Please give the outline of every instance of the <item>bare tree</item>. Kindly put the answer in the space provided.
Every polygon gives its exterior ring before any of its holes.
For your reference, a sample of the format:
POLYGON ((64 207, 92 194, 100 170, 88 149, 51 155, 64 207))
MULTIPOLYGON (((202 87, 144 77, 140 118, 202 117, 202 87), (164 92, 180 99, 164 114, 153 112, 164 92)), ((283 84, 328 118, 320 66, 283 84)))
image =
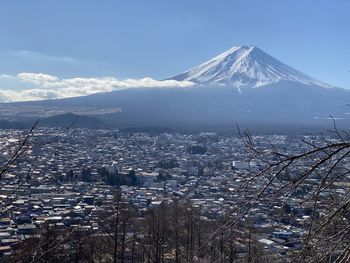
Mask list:
MULTIPOLYGON (((212 241, 221 235, 221 231, 236 227, 250 215, 259 204, 269 207, 270 215, 287 216, 291 220, 303 217, 305 232, 300 239, 301 245, 294 257, 295 261, 306 262, 349 262, 350 258, 350 176, 350 169, 349 164, 350 156, 350 137, 347 132, 338 130, 334 122, 332 136, 305 137, 301 142, 299 152, 291 152, 280 149, 271 142, 265 140, 264 147, 258 146, 256 138, 248 132, 240 133, 244 145, 252 158, 260 162, 260 171, 245 179, 237 191, 242 200, 226 216, 225 222, 214 231, 206 242, 212 241), (285 212, 287 206, 292 207, 293 212, 285 212)), ((251 250, 249 250, 247 261, 254 262, 251 256, 251 250)))

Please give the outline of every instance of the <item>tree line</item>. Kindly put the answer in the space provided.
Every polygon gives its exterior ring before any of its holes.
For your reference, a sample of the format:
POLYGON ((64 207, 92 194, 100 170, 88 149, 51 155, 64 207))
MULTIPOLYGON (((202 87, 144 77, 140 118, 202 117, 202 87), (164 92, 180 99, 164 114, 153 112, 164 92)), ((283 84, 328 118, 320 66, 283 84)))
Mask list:
POLYGON ((4 262, 46 262, 88 262, 139 263, 144 262, 153 263, 172 262, 176 263, 185 262, 218 262, 222 263, 245 262, 269 262, 271 255, 265 254, 262 245, 252 236, 250 231, 239 231, 237 227, 219 229, 225 219, 209 219, 201 215, 201 208, 190 203, 175 199, 171 202, 162 202, 158 206, 142 211, 138 211, 130 204, 124 201, 119 190, 114 195, 114 199, 108 201, 93 212, 93 221, 97 223, 94 230, 85 228, 81 226, 73 226, 63 229, 52 224, 47 224, 41 227, 37 235, 23 241, 10 257, 4 258, 4 262))

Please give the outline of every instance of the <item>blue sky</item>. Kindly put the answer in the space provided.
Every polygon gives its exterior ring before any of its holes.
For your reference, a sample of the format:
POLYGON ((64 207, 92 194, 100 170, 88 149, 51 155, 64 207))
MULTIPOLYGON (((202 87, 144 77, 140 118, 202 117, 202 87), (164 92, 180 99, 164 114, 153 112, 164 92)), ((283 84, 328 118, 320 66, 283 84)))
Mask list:
MULTIPOLYGON (((236 45, 255 45, 289 65, 321 80, 340 87, 350 88, 350 0, 327 1, 323 0, 229 0, 127 0, 62 0, 58 1, 36 0, 2 0, 0 11, 0 74, 12 76, 24 72, 42 73, 65 78, 111 76, 122 79, 151 77, 155 79, 162 79, 184 71, 236 45)), ((23 88, 23 83, 4 79, 0 84, 0 89, 16 89, 23 88)))

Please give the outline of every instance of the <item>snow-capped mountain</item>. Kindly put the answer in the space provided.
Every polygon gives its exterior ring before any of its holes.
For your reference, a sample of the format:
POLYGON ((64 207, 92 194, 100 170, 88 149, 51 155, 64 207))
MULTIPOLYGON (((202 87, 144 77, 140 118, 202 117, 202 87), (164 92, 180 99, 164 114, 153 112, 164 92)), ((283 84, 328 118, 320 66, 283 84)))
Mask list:
POLYGON ((235 86, 236 88, 248 87, 252 88, 264 86, 276 83, 282 81, 288 81, 307 85, 320 86, 326 88, 331 87, 331 86, 313 78, 281 62, 255 46, 236 46, 223 53, 198 66, 195 67, 183 73, 170 78, 176 80, 185 80, 200 84, 223 84, 235 86))
POLYGON ((92 108, 108 112, 112 109, 119 109, 113 114, 98 115, 102 121, 110 125, 118 127, 163 126, 183 129, 202 127, 228 127, 232 128, 234 123, 247 124, 258 127, 260 131, 265 128, 265 123, 273 127, 284 127, 280 123, 306 126, 330 124, 329 114, 336 118, 338 125, 350 125, 349 117, 350 90, 332 87, 284 64, 256 47, 245 47, 235 47, 201 65, 170 79, 191 81, 197 84, 190 87, 164 88, 160 87, 123 89, 107 93, 57 100, 16 103, 12 103, 10 111, 7 104, 0 105, 0 116, 2 105, 5 113, 29 112, 34 108, 43 108, 45 113, 53 110, 92 108))

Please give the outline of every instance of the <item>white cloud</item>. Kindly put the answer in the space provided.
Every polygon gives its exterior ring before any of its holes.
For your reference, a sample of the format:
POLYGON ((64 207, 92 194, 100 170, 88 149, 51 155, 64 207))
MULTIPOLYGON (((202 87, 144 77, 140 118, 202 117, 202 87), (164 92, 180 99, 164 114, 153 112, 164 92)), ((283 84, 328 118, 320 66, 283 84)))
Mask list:
POLYGON ((94 93, 105 92, 109 92, 114 90, 130 88, 162 88, 189 87, 193 85, 193 82, 187 81, 165 80, 161 81, 150 78, 134 79, 129 79, 121 80, 114 77, 78 78, 61 79, 55 76, 41 73, 20 73, 15 76, 9 76, 26 83, 31 84, 35 84, 34 88, 19 90, 21 91, 16 91, 8 89, 4 90, 0 90, 0 101, 25 101, 32 100, 55 99, 72 97, 89 95, 94 93))
POLYGON ((62 98, 58 92, 50 90, 34 89, 30 89, 26 90, 19 91, 7 90, 0 90, 0 101, 8 102, 19 101, 29 101, 36 100, 51 99, 62 98))
POLYGON ((17 74, 17 76, 19 79, 25 82, 28 82, 36 84, 44 84, 48 82, 58 81, 59 80, 57 77, 46 74, 40 73, 21 73, 17 74))

